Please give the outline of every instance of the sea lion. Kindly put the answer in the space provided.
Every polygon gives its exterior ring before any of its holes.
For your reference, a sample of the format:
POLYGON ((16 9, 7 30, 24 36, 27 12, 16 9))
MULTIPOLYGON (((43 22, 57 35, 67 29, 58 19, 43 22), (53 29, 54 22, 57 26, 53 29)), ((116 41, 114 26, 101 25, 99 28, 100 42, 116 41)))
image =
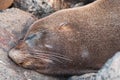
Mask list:
POLYGON ((31 25, 24 38, 17 44, 15 48, 11 49, 9 53, 9 57, 15 62, 22 67, 34 70, 44 74, 51 75, 70 75, 87 73, 91 72, 95 72, 101 68, 104 63, 118 51, 120 51, 120 5, 120 0, 96 0, 96 1, 92 3, 82 7, 80 7, 69 9, 61 10, 54 13, 44 18, 40 19, 31 25))

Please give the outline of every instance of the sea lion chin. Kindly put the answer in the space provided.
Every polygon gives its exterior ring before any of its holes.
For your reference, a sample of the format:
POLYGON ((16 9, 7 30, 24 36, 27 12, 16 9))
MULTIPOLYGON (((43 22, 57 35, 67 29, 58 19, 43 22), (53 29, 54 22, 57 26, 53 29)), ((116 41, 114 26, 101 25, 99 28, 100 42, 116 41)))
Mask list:
POLYGON ((41 19, 32 24, 27 33, 24 39, 19 42, 16 47, 12 49, 9 53, 9 57, 15 62, 22 67, 34 70, 44 74, 55 75, 70 75, 87 73, 91 72, 95 72, 102 67, 103 64, 118 51, 120 50, 120 4, 120 0, 98 0, 86 6, 71 9, 67 9, 56 12, 49 16, 41 19))

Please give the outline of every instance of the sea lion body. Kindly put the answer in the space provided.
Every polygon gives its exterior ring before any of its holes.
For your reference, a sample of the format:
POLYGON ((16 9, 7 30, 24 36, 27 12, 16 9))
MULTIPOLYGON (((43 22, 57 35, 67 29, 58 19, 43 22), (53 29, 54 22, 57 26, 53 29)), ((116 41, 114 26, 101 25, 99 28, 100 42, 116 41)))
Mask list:
POLYGON ((81 74, 90 72, 94 72, 101 68, 104 63, 117 52, 120 51, 120 4, 120 0, 98 0, 86 6, 76 8, 63 10, 56 12, 49 16, 41 19, 35 22, 29 29, 25 37, 22 41, 18 43, 18 45, 9 52, 9 57, 19 65, 25 68, 28 68, 39 72, 44 74, 55 75, 68 75, 81 74))

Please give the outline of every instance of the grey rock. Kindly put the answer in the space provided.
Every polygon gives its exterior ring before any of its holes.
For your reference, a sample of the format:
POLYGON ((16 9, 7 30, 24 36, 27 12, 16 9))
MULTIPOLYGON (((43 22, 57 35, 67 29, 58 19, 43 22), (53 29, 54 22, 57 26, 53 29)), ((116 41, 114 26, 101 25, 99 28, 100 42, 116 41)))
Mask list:
POLYGON ((46 1, 47 0, 15 0, 14 5, 16 7, 29 12, 40 18, 48 15, 54 11, 52 7, 51 8, 51 4, 50 6, 46 1))
POLYGON ((99 70, 96 76, 96 80, 120 80, 120 52, 119 52, 114 55, 116 56, 114 56, 106 62, 106 64, 101 68, 103 69, 99 70))
POLYGON ((89 73, 79 76, 73 76, 67 80, 97 80, 95 79, 96 77, 96 73, 89 73))
POLYGON ((77 0, 73 1, 75 0, 70 1, 66 1, 66 4, 68 3, 70 5, 67 7, 66 6, 62 8, 61 6, 63 6, 61 2, 65 2, 64 0, 15 0, 14 3, 14 7, 19 8, 23 10, 31 13, 37 17, 40 18, 44 17, 56 11, 55 8, 56 6, 58 9, 58 10, 66 8, 68 8, 76 7, 84 5, 84 1, 86 0, 77 0))
POLYGON ((8 44, 12 42, 10 41, 16 41, 21 38, 23 37, 26 32, 28 28, 37 18, 36 18, 32 15, 23 11, 20 10, 16 8, 12 8, 10 9, 5 10, 1 12, 0 13, 0 47, 4 48, 4 49, 8 50, 9 46, 8 48, 9 45, 8 44))

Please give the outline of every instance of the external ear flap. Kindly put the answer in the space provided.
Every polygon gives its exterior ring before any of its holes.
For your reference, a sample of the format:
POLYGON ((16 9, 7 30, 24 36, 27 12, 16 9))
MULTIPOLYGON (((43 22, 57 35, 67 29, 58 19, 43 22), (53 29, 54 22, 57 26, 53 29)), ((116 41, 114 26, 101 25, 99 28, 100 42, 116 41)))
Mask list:
POLYGON ((71 24, 67 22, 63 22, 62 24, 61 22, 58 29, 61 31, 72 31, 72 25, 71 24))

